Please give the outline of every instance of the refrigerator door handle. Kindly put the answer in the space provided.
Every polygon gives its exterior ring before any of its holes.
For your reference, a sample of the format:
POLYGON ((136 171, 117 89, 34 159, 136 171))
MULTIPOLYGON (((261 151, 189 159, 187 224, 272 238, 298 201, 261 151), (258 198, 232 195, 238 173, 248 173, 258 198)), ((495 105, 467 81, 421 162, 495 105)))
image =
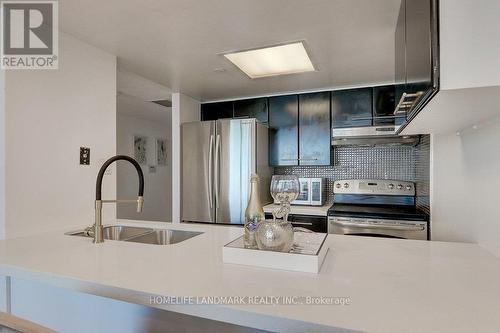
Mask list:
POLYGON ((215 192, 216 208, 219 208, 219 177, 220 157, 220 136, 218 133, 216 137, 215 152, 215 192))
POLYGON ((208 178, 209 196, 209 200, 210 208, 213 208, 213 171, 212 167, 213 163, 213 152, 214 136, 210 135, 209 149, 208 168, 208 172, 209 176, 208 178))

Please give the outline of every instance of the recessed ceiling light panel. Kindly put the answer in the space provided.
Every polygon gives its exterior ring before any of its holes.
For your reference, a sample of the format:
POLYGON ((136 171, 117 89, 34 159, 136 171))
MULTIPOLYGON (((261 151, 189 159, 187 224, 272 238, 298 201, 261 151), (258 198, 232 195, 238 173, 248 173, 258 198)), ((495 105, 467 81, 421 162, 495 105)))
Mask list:
POLYGON ((316 70, 313 65, 302 42, 296 42, 288 44, 280 45, 250 50, 224 54, 223 55, 252 79, 279 75, 308 72, 316 70))

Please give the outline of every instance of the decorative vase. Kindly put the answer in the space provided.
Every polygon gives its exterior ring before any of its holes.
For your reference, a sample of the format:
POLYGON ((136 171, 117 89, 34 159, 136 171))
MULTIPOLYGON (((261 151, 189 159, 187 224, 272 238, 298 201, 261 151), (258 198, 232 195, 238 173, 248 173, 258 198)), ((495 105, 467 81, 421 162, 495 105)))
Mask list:
POLYGON ((262 250, 284 252, 289 252, 292 248, 294 237, 294 233, 292 224, 285 220, 274 219, 272 220, 265 220, 260 222, 257 226, 255 233, 256 237, 255 237, 258 249, 262 250))

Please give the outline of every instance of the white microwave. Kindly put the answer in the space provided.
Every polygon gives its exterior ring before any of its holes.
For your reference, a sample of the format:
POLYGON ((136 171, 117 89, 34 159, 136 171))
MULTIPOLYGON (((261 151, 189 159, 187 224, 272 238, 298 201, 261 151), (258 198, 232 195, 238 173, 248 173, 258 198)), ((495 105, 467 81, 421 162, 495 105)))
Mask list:
MULTIPOLYGON (((300 190, 299 195, 295 201, 291 202, 292 205, 299 205, 322 206, 325 202, 324 198, 325 178, 299 178, 299 188, 300 190)), ((279 203, 275 201, 276 204, 279 203)))

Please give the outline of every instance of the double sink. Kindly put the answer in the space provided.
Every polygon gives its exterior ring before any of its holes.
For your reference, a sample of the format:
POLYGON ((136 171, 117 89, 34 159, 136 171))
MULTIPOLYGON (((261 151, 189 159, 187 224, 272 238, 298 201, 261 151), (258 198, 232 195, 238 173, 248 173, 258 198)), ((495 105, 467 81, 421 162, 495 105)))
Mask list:
MULTIPOLYGON (((141 227, 136 227, 119 225, 103 226, 104 238, 106 240, 122 241, 158 245, 166 245, 179 243, 196 236, 202 234, 202 232, 197 232, 180 230, 162 229, 157 229, 141 227)), ((79 231, 65 233, 68 235, 93 238, 84 229, 79 231)))

